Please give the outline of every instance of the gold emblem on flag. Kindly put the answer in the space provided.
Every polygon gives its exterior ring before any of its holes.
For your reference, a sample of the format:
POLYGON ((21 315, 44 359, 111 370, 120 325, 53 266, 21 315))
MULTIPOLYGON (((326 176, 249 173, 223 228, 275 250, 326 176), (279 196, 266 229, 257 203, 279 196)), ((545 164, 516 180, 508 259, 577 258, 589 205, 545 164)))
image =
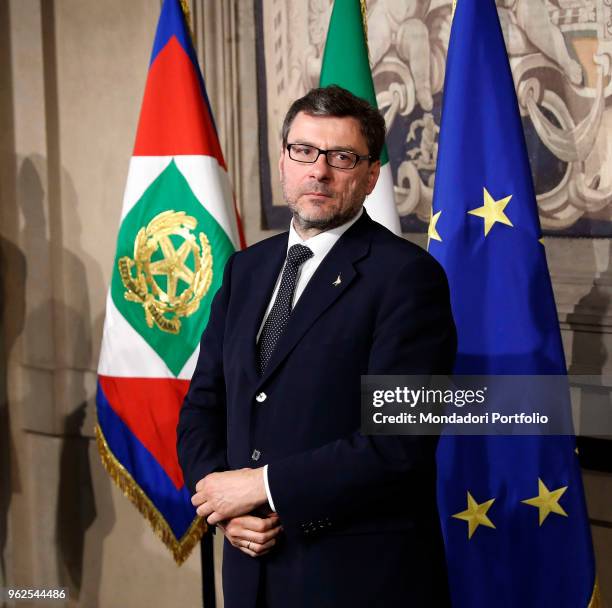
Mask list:
POLYGON ((125 300, 142 304, 147 325, 152 328, 155 324, 160 330, 177 335, 181 327, 181 317, 187 317, 196 312, 202 299, 210 288, 213 274, 211 245, 203 231, 196 236, 193 231, 197 228, 197 220, 182 211, 167 210, 157 215, 147 225, 139 230, 134 243, 134 257, 124 256, 118 262, 120 276, 126 289, 125 300), (193 263, 193 269, 186 264, 191 256, 193 263), (159 282, 165 278, 165 285, 159 282))

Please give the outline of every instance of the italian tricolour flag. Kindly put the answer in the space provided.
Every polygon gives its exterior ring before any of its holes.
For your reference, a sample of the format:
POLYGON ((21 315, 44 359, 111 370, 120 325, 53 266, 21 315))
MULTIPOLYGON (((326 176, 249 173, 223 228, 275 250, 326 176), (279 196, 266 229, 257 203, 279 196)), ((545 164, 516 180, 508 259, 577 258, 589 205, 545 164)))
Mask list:
MULTIPOLYGON (((366 100, 373 106, 378 107, 371 73, 365 29, 365 0, 335 0, 328 30, 320 75, 320 87, 336 84, 348 90, 357 96, 366 100)), ((373 192, 366 198, 365 207, 372 218, 388 228, 396 234, 401 235, 400 221, 395 202, 393 180, 386 145, 381 154, 381 169, 379 179, 373 192)))
POLYGON ((229 179, 197 60, 179 0, 165 0, 157 29, 126 188, 108 299, 98 374, 97 411, 98 416, 97 437, 102 460, 109 474, 147 519, 172 552, 177 563, 183 562, 206 528, 202 520, 195 515, 176 455, 176 429, 179 411, 195 367, 201 335, 207 323, 211 302, 221 283, 225 261, 243 243, 229 179))

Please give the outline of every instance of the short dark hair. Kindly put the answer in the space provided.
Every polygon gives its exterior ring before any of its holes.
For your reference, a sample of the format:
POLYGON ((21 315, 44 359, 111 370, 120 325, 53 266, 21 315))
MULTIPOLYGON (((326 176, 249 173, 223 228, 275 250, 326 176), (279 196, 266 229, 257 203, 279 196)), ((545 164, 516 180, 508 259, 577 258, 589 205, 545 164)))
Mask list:
POLYGON ((385 140, 386 127, 384 119, 379 110, 367 101, 354 95, 349 91, 337 85, 331 85, 324 87, 311 89, 306 95, 293 102, 284 119, 282 130, 282 137, 283 149, 287 144, 288 133, 293 121, 299 112, 303 112, 308 115, 315 116, 352 117, 359 121, 362 133, 366 141, 371 161, 379 160, 385 140))

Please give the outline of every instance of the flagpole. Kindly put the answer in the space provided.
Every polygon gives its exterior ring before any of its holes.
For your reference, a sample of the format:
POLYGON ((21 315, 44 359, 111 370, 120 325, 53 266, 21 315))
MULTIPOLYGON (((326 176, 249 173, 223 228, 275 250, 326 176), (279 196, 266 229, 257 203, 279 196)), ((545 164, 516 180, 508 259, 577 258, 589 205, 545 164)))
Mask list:
POLYGON ((214 532, 209 528, 202 538, 200 544, 201 552, 201 572, 202 596, 203 606, 206 608, 216 608, 215 578, 214 565, 214 532))

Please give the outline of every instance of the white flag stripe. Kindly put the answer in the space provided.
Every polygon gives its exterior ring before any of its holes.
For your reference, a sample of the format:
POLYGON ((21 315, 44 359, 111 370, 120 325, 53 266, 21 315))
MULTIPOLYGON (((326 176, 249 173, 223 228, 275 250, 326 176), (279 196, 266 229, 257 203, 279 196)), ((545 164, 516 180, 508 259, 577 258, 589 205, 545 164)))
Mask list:
MULTIPOLYGON (((100 375, 119 377, 158 378, 175 378, 163 360, 138 332, 133 329, 116 307, 109 292, 107 299, 106 315, 98 371, 100 375)), ((194 370, 199 350, 199 344, 177 377, 181 379, 190 380, 194 370)))
POLYGON ((387 163, 381 167, 379 178, 374 190, 366 199, 364 205, 371 218, 380 223, 399 236, 402 236, 400 221, 395 202, 393 181, 390 163, 387 163))
POLYGON ((140 156, 131 158, 129 168, 123 202, 121 218, 122 223, 128 213, 141 198, 152 182, 159 176, 172 160, 172 156, 140 156))
POLYGON ((240 248, 233 206, 233 196, 228 174, 213 157, 201 155, 183 155, 179 156, 139 156, 131 159, 124 197, 121 222, 139 200, 150 185, 163 171, 174 158, 177 167, 186 179, 192 191, 200 203, 211 215, 224 231, 236 249, 240 248))
POLYGON ((188 182, 193 192, 200 202, 209 212, 221 227, 228 237, 236 250, 240 248, 233 202, 233 194, 228 174, 218 163, 216 159, 208 156, 192 156, 184 155, 174 157, 177 166, 188 182))
POLYGON ((199 354, 199 342, 198 344, 185 364, 181 370, 178 377, 191 380, 194 372, 199 354))

